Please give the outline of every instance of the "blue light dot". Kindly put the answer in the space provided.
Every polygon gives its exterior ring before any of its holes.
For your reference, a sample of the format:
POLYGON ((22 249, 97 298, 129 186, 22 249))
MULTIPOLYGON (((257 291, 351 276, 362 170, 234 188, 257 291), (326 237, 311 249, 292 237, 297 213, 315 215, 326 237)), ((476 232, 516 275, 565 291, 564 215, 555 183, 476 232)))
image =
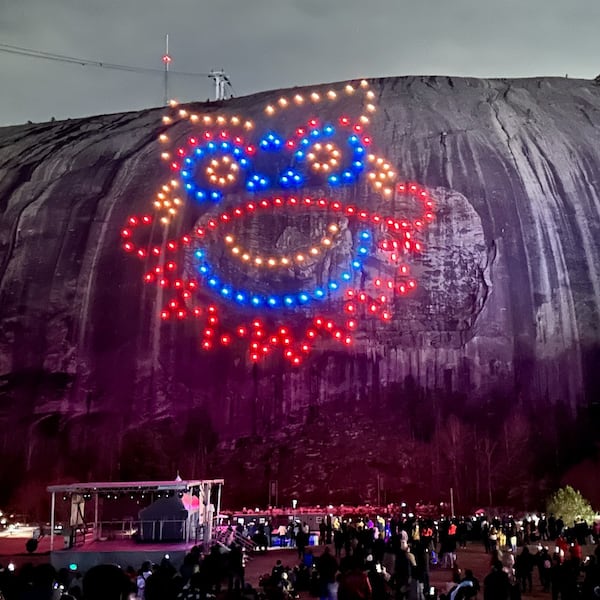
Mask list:
POLYGON ((352 265, 355 269, 359 269, 361 266, 361 265, 360 261, 354 260, 353 262, 352 260, 352 265))
POLYGON ((307 294, 303 293, 300 293, 298 297, 301 303, 302 302, 307 302, 308 300, 309 299, 307 294))
POLYGON ((337 283, 338 282, 333 281, 329 283, 329 285, 330 289, 335 290, 339 287, 337 283))
POLYGON ((285 304, 289 306, 293 304, 293 298, 289 296, 286 296, 284 299, 285 304))
POLYGON ((191 183, 187 183, 186 186, 185 186, 188 191, 192 190, 193 186, 191 183))
POLYGON ((210 278, 208 281, 209 285, 213 287, 216 286, 218 282, 216 278, 210 278))
POLYGON ((202 274, 206 274, 208 271, 207 267, 205 266, 201 266, 200 269, 199 269, 202 274))
POLYGON ((207 148, 211 150, 214 150, 215 148, 215 144, 213 142, 209 142, 207 145, 207 148))
POLYGON ((318 298, 322 298, 325 294, 325 293, 322 289, 318 288, 316 290, 315 288, 314 295, 318 298))
POLYGON ((221 294, 228 297, 231 292, 231 290, 226 287, 223 287, 221 290, 221 294))
POLYGON ((369 232, 365 231, 363 231, 360 235, 361 238, 366 240, 370 238, 370 236, 369 232))
POLYGON ((261 299, 255 296, 253 296, 251 301, 254 306, 259 306, 261 303, 261 299))
POLYGON ((350 273, 344 272, 341 276, 343 280, 348 281, 351 279, 350 273))
POLYGON ((192 159, 188 157, 184 160, 184 161, 186 165, 191 165, 192 163, 192 159))
POLYGON ((205 197, 205 193, 202 191, 197 191, 196 193, 196 197, 199 199, 204 199, 205 197))
POLYGON ((204 255, 203 251, 199 250, 198 249, 195 253, 195 256, 198 258, 202 258, 204 255))
POLYGON ((181 176, 184 178, 186 178, 190 176, 190 173, 186 170, 182 170, 181 172, 181 176))
POLYGON ((268 302, 269 305, 272 306, 276 306, 277 304, 277 299, 274 297, 269 297, 268 302))
POLYGON ((243 294, 239 293, 237 294, 236 295, 236 300, 239 302, 244 302, 245 298, 245 296, 243 294))
POLYGON ((201 156, 203 155, 203 150, 201 148, 197 148, 195 151, 195 154, 200 157, 201 156))
POLYGON ((358 251, 359 251, 359 253, 363 255, 367 254, 368 251, 367 248, 363 247, 360 247, 358 251))

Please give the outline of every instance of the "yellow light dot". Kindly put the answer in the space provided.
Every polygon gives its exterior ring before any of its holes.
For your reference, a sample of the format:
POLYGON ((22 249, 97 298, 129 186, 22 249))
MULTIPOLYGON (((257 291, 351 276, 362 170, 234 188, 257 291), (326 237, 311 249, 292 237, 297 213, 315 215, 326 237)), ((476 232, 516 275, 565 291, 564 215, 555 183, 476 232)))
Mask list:
POLYGON ((224 239, 226 243, 232 243, 234 240, 233 236, 229 235, 226 235, 224 239))
POLYGON ((331 166, 335 166, 339 163, 338 162, 335 158, 331 158, 329 162, 331 166))
POLYGON ((337 225, 333 224, 329 226, 329 231, 333 232, 337 232, 339 228, 338 227, 337 225))
POLYGON ((203 118, 203 122, 206 124, 211 124, 212 122, 212 118, 209 116, 204 116, 203 118))
POLYGON ((244 126, 245 129, 250 130, 254 127, 253 122, 251 121, 245 121, 244 126))
POLYGON ((250 258, 250 256, 246 253, 245 252, 242 256, 242 258, 244 261, 248 261, 250 258))
POLYGON ((171 202, 169 200, 165 200, 163 203, 163 206, 168 207, 172 206, 171 205, 171 202))
POLYGON ((226 180, 224 177, 219 177, 218 181, 221 185, 224 184, 225 184, 226 180))
POLYGON ((346 93, 350 94, 354 93, 355 89, 349 84, 345 86, 345 89, 346 93))
POLYGON ((288 103, 287 99, 282 97, 283 98, 279 98, 278 102, 280 106, 285 107, 289 104, 288 103))
POLYGON ((360 86, 363 88, 368 88, 369 86, 368 82, 364 79, 362 81, 361 79, 360 86))
POLYGON ((268 261, 269 266, 275 266, 276 262, 275 259, 271 258, 269 258, 268 261))
POLYGON ((222 116, 218 116, 216 120, 217 123, 222 125, 226 123, 226 118, 222 116))
POLYGON ((319 250, 318 249, 313 247, 314 248, 311 248, 309 252, 314 256, 319 254, 319 250))
POLYGON ((367 104, 366 109, 369 112, 375 112, 376 108, 375 107, 373 104, 367 104))
POLYGON ((368 124, 370 121, 369 117, 368 117, 365 115, 361 115, 360 118, 361 123, 366 124, 368 124))
POLYGON ((236 255, 238 255, 240 251, 238 247, 233 247, 232 249, 232 253, 236 255))
POLYGON ((326 150, 331 151, 333 149, 333 145, 330 143, 329 143, 325 145, 326 150))
POLYGON ((206 170, 207 175, 210 175, 214 173, 214 169, 211 167, 207 167, 206 170))
POLYGON ((190 120, 195 123, 196 122, 197 122, 199 118, 197 114, 194 114, 190 115, 190 120))
POLYGON ((376 181, 374 185, 375 185, 376 189, 381 189, 383 185, 380 181, 376 181))
POLYGON ((368 178, 372 180, 375 179, 376 179, 376 174, 373 172, 369 172, 368 177, 368 178))
POLYGON ((328 238, 324 238, 321 243, 323 244, 321 245, 327 246, 331 245, 331 240, 328 238))
POLYGON ((337 95, 334 90, 329 90, 327 93, 328 98, 333 100, 334 99, 338 96, 337 95))
POLYGON ((265 108, 265 112, 270 115, 271 115, 275 112, 275 108, 273 106, 269 105, 265 108))
POLYGON ((177 188, 179 186, 179 182, 176 180, 172 179, 170 182, 171 187, 173 188, 177 188))
POLYGON ((176 206, 180 206, 182 203, 181 199, 179 198, 175 198, 173 201, 173 202, 176 206))
POLYGON ((332 152, 332 156, 336 158, 339 158, 340 154, 341 153, 337 150, 335 150, 332 152))
POLYGON ((378 174, 378 178, 382 180, 385 180, 386 178, 386 174, 381 172, 378 174))
POLYGON ((384 193, 386 195, 390 195, 392 192, 393 191, 389 188, 385 188, 384 193))
POLYGON ((169 99, 169 105, 173 108, 175 108, 178 104, 178 103, 175 99, 171 99, 170 101, 169 99))
POLYGON ((175 215, 176 213, 176 209, 174 208, 170 208, 168 212, 172 215, 175 215))
POLYGON ((161 188, 163 191, 168 192, 170 189, 168 185, 163 185, 161 188))
POLYGON ((223 163, 227 164, 231 162, 231 160, 229 156, 224 156, 222 159, 223 163))
POLYGON ((160 208, 162 207, 162 203, 160 201, 156 201, 155 200, 154 205, 156 208, 160 208))
POLYGON ((382 166, 383 169, 387 171, 388 169, 389 171, 390 167, 389 163, 384 163, 382 166))
POLYGON ((369 154, 368 157, 369 162, 371 162, 375 161, 376 157, 374 154, 369 154))
POLYGON ((239 117, 235 116, 232 116, 231 119, 231 124, 235 125, 239 125, 240 121, 239 117))
POLYGON ((314 92, 312 92, 310 97, 313 102, 317 102, 320 100, 320 96, 318 93, 314 92))
POLYGON ((316 156, 313 152, 307 154, 307 159, 313 161, 311 160, 315 160, 316 156))
POLYGON ((186 110, 184 109, 180 109, 179 111, 179 115, 182 119, 183 118, 187 117, 188 114, 186 110))
POLYGON ((211 175, 210 177, 210 181, 214 183, 215 181, 216 183, 217 179, 216 175, 211 175))
POLYGON ((165 198, 165 194, 161 192, 157 194, 157 197, 162 200, 163 199, 165 198))
POLYGON ((239 170, 239 166, 235 163, 232 163, 230 167, 230 170, 237 172, 239 170))
POLYGON ((281 257, 281 262, 283 265, 287 265, 289 264, 289 260, 287 258, 283 257, 282 259, 281 257))
POLYGON ((316 162, 312 164, 312 168, 317 171, 320 170, 321 166, 321 164, 317 162, 316 162))
POLYGON ((229 182, 233 182, 235 180, 235 176, 233 174, 229 174, 227 175, 227 179, 229 182))
POLYGON ((166 217, 162 217, 160 220, 162 224, 167 224, 169 223, 169 219, 166 217))
POLYGON ((384 161, 384 159, 380 157, 378 159, 377 157, 376 164, 378 165, 382 165, 384 161))
POLYGON ((319 151, 322 150, 322 146, 323 147, 321 143, 316 143, 314 146, 315 149, 319 151))
POLYGON ((375 93, 371 90, 370 90, 366 93, 366 97, 369 99, 374 99, 375 97, 375 93))
POLYGON ((163 116, 162 119, 163 123, 168 124, 169 124, 173 121, 172 120, 169 116, 163 116))
POLYGON ((325 164, 322 165, 322 167, 324 171, 328 171, 329 169, 329 165, 325 163, 325 164))
POLYGON ((254 261, 256 265, 261 265, 263 263, 262 258, 258 257, 254 259, 254 261))
POLYGON ((168 141, 168 136, 165 134, 160 134, 159 136, 159 140, 162 142, 164 142, 168 141))
POLYGON ((395 174, 396 175, 393 171, 389 171, 387 175, 389 176, 387 177, 391 179, 395 178, 395 174))
POLYGON ((294 101, 298 104, 300 104, 304 102, 304 99, 302 95, 296 94, 294 97, 294 101))
POLYGON ((304 255, 300 254, 299 253, 296 257, 296 259, 299 263, 300 262, 304 261, 304 255))
POLYGON ((218 167, 219 166, 219 162, 217 160, 213 159, 210 164, 215 167, 218 167))

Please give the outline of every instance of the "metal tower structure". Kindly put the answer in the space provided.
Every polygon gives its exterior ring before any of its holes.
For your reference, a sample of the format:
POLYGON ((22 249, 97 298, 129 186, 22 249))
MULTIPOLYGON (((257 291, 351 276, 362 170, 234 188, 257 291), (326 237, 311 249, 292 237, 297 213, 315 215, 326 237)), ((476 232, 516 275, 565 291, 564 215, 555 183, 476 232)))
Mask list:
POLYGON ((226 88, 231 88, 231 83, 229 77, 225 73, 223 69, 212 69, 209 74, 209 78, 213 79, 215 86, 215 100, 224 100, 226 97, 226 88))

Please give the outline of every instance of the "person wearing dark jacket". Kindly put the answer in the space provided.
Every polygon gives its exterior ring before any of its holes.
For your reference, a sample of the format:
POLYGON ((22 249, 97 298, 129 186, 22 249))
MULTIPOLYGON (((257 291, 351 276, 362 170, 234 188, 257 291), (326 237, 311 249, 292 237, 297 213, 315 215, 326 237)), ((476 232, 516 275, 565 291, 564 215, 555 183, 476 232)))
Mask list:
POLYGON ((510 596, 510 582, 507 574, 503 571, 501 562, 495 560, 490 573, 484 578, 484 600, 509 600, 510 596))

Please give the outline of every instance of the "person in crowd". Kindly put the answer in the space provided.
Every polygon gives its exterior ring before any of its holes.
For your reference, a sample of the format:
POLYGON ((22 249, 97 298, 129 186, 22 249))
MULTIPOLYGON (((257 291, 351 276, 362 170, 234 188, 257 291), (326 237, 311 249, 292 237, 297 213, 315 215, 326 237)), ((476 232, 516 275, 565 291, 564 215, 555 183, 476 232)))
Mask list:
POLYGON ((532 575, 534 564, 534 560, 527 546, 524 546, 520 554, 518 554, 515 560, 515 576, 521 587, 522 592, 527 593, 532 593, 533 581, 532 575))
POLYGON ((490 572, 484 579, 484 600, 510 600, 510 583, 508 575, 503 569, 502 563, 498 561, 495 561, 490 572))

